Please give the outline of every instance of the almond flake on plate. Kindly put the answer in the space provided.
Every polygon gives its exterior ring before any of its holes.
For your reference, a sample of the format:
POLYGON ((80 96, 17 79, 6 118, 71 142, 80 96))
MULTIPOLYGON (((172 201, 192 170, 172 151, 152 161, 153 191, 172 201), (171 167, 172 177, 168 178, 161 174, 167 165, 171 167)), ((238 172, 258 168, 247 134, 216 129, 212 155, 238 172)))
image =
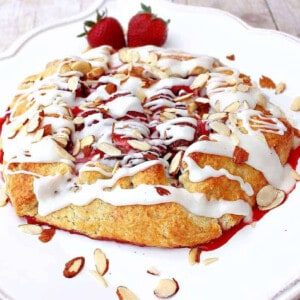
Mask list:
POLYGON ((178 282, 173 278, 171 279, 161 279, 158 283, 154 291, 154 295, 159 298, 169 298, 173 296, 178 292, 179 288, 178 282))
POLYGON ((207 258, 203 260, 203 264, 205 265, 208 265, 213 263, 217 261, 219 259, 216 257, 210 257, 212 258, 207 258))
POLYGON ((118 286, 120 287, 117 287, 116 293, 119 299, 120 300, 138 300, 137 296, 129 289, 127 287, 123 286, 118 286))
POLYGON ((63 271, 63 275, 67 278, 72 278, 76 276, 83 269, 85 262, 85 258, 81 256, 82 257, 76 257, 67 262, 63 271))
POLYGON ((108 259, 107 259, 105 254, 101 249, 97 248, 96 248, 94 252, 94 256, 95 266, 98 273, 103 276, 108 270, 109 263, 108 259))
POLYGON ((90 270, 90 273, 101 283, 104 287, 108 287, 108 284, 104 277, 95 270, 90 270))
POLYGON ((34 224, 22 224, 18 226, 21 230, 22 231, 25 233, 33 235, 38 235, 42 233, 43 229, 40 225, 34 224))
POLYGON ((189 262, 191 265, 198 264, 200 262, 200 258, 201 250, 199 247, 194 247, 189 250, 189 262))

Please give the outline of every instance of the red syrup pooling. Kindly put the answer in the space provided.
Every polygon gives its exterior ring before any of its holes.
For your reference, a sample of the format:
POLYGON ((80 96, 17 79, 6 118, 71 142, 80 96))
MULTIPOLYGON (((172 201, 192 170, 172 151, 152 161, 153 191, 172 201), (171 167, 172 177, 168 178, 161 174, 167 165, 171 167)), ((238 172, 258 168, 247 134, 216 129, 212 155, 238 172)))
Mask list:
MULTIPOLYGON (((240 223, 228 230, 224 231, 220 237, 209 242, 205 244, 197 245, 201 252, 206 250, 206 252, 215 250, 221 247, 227 243, 235 234, 246 226, 250 225, 262 219, 270 210, 261 211, 256 205, 252 212, 252 218, 251 222, 241 221, 240 223)), ((300 145, 298 147, 292 150, 289 157, 288 162, 293 169, 296 169, 300 155, 300 145)), ((55 228, 62 229, 58 227, 52 226, 44 222, 37 221, 35 217, 29 216, 24 216, 29 224, 33 224, 48 225, 55 228)), ((127 242, 111 239, 94 238, 97 240, 106 240, 113 241, 121 243, 125 243, 127 242)), ((74 230, 69 230, 61 229, 67 231, 72 234, 79 234, 85 236, 85 235, 78 232, 74 230)), ((293 190, 296 187, 294 186, 288 194, 287 194, 283 203, 287 200, 288 196, 293 190)), ((145 246, 141 245, 135 244, 137 246, 145 246)))

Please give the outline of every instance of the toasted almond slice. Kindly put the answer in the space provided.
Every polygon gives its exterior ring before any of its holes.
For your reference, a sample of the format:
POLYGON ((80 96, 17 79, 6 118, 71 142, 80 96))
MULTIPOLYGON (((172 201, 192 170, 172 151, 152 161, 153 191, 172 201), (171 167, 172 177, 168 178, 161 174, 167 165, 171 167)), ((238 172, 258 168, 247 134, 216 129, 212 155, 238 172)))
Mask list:
POLYGON ((267 210, 275 207, 282 203, 285 198, 285 193, 281 190, 277 189, 271 185, 266 185, 257 193, 256 200, 258 206, 260 210, 267 210))
POLYGON ((239 145, 240 141, 237 135, 233 133, 231 133, 230 136, 231 139, 234 146, 235 144, 235 146, 239 145))
POLYGON ((200 262, 200 258, 201 250, 199 247, 193 247, 195 248, 191 248, 189 252, 189 262, 191 265, 198 264, 200 262))
POLYGON ((40 235, 42 233, 43 229, 40 225, 34 224, 22 224, 18 226, 23 232, 28 234, 35 235, 40 235))
POLYGON ((55 228, 46 228, 44 229, 43 229, 39 237, 39 240, 44 243, 46 243, 50 241, 53 237, 54 236, 56 231, 55 228))
POLYGON ((207 258, 203 260, 203 264, 206 265, 216 262, 218 259, 217 257, 210 257, 212 258, 207 258))
POLYGON ((132 140, 128 140, 127 142, 132 148, 143 151, 147 151, 151 149, 151 145, 144 141, 132 140))
POLYGON ((117 297, 118 295, 119 300, 138 300, 137 296, 130 290, 127 287, 123 286, 118 286, 116 291, 117 297))
POLYGON ((73 76, 69 78, 67 83, 69 90, 73 92, 77 89, 79 81, 79 78, 77 76, 73 76))
POLYGON ((58 145, 64 148, 67 146, 68 142, 68 138, 64 136, 54 136, 53 139, 58 145))
POLYGON ((297 97, 293 100, 291 104, 290 109, 294 111, 300 111, 300 96, 298 97, 297 97))
POLYGON ((107 259, 105 254, 101 249, 97 248, 96 248, 94 252, 94 256, 95 266, 98 273, 103 276, 108 270, 109 263, 108 259, 107 259))
POLYGON ((42 138, 44 135, 44 128, 42 128, 38 129, 35 133, 35 134, 32 139, 31 142, 34 143, 39 142, 42 138))
POLYGON ((75 156, 78 154, 79 154, 80 150, 80 141, 77 139, 75 143, 74 147, 72 151, 72 155, 75 156))
POLYGON ((28 133, 32 133, 36 131, 38 128, 39 130, 39 128, 41 124, 42 118, 39 114, 35 114, 28 122, 26 126, 26 130, 28 133))
POLYGON ((184 102, 191 98, 191 96, 194 94, 192 93, 188 93, 181 96, 179 96, 173 99, 175 100, 172 101, 179 102, 184 102))
POLYGON ((176 114, 171 112, 165 111, 163 111, 162 114, 163 118, 164 116, 166 120, 176 119, 174 118, 176 118, 176 114))
POLYGON ((75 161, 75 158, 70 154, 63 148, 58 145, 57 146, 55 149, 58 155, 63 159, 69 160, 71 161, 75 161))
POLYGON ((226 136, 230 136, 230 132, 231 133, 229 128, 223 123, 218 121, 214 121, 209 124, 212 129, 219 134, 226 136))
POLYGON ((283 82, 279 82, 276 86, 275 90, 275 94, 280 94, 284 92, 286 88, 286 84, 283 82))
POLYGON ((6 205, 8 201, 8 196, 7 196, 5 187, 1 187, 0 190, 0 207, 2 207, 6 205))
POLYGON ((136 129, 134 129, 133 128, 132 133, 136 138, 140 139, 144 138, 143 137, 140 131, 136 129))
POLYGON ((170 175, 173 176, 177 174, 179 172, 183 155, 185 153, 182 151, 180 151, 176 153, 176 154, 173 158, 170 164, 169 171, 170 175))
POLYGON ((112 145, 108 143, 102 142, 104 143, 102 143, 98 145, 98 149, 105 153, 106 154, 110 156, 120 156, 122 154, 121 150, 112 145))
POLYGON ((210 102, 210 99, 209 98, 201 97, 197 97, 194 101, 198 103, 206 104, 210 102))
POLYGON ((83 269, 85 262, 85 258, 81 256, 82 257, 76 257, 67 262, 63 271, 63 275, 67 278, 72 278, 76 276, 83 269))
POLYGON ((250 88, 249 85, 243 84, 241 83, 237 85, 237 90, 241 92, 248 92, 250 88))
POLYGON ((216 112, 218 113, 213 113, 208 115, 208 119, 211 120, 221 120, 226 118, 227 116, 228 115, 224 112, 216 112))
POLYGON ((147 271, 148 274, 156 276, 160 275, 160 272, 154 267, 152 266, 148 268, 147 271))
POLYGON ((84 123, 84 118, 80 116, 78 116, 73 119, 73 123, 76 125, 79 125, 84 123))
POLYGON ((240 102, 238 101, 236 101, 227 106, 224 110, 224 112, 234 113, 238 110, 240 106, 240 102))
POLYGON ((265 95, 261 93, 257 94, 257 104, 263 107, 264 108, 266 107, 267 103, 267 99, 265 95))
POLYGON ((85 61, 75 61, 75 62, 71 64, 71 68, 73 71, 77 71, 82 73, 85 74, 86 74, 91 71, 92 67, 90 63, 85 61))
POLYGON ((205 85, 208 80, 210 76, 208 73, 201 73, 203 74, 199 74, 194 80, 190 87, 192 89, 201 88, 205 85))
POLYGON ((95 140, 95 136, 93 135, 89 135, 85 137, 80 140, 80 145, 81 149, 82 149, 87 146, 91 146, 94 142, 95 140))
POLYGON ((179 286, 177 282, 174 278, 170 279, 161 279, 156 287, 154 291, 154 295, 159 298, 168 298, 173 296, 178 292, 179 288, 179 286))
POLYGON ((90 270, 90 273, 101 283, 104 287, 108 287, 107 280, 106 282, 105 278, 96 271, 94 270, 90 270))

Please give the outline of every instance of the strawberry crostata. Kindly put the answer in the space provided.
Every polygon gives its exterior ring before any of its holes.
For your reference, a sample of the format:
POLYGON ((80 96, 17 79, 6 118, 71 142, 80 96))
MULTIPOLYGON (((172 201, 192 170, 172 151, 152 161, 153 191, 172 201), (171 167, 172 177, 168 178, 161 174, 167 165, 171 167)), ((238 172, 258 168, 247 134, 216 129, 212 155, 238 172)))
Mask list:
POLYGON ((222 236, 226 231, 242 222, 251 221, 253 209, 269 210, 282 202, 295 183, 287 161, 292 148, 293 130, 281 110, 270 102, 251 78, 235 69, 227 67, 214 57, 185 53, 180 51, 150 46, 123 49, 115 51, 107 45, 87 51, 79 56, 66 58, 49 63, 43 72, 26 78, 21 84, 13 100, 9 106, 2 130, 2 143, 4 153, 3 172, 7 194, 17 214, 33 222, 49 225, 96 239, 107 239, 140 245, 164 247, 190 247, 209 242, 222 236))

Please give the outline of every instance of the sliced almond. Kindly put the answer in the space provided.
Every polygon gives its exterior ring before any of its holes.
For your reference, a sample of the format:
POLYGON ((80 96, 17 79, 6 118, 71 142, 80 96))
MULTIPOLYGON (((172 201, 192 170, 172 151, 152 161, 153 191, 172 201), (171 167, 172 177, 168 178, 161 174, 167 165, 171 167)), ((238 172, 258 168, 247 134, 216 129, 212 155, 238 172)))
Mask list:
POLYGON ((82 149, 87 146, 91 146, 94 143, 95 139, 94 135, 89 135, 85 137, 80 140, 80 145, 81 149, 82 149))
POLYGON ((191 249, 190 248, 189 255, 189 262, 191 265, 198 264, 200 262, 200 258, 201 250, 199 247, 195 247, 191 249))
POLYGON ((97 79, 102 75, 105 73, 105 69, 102 67, 98 67, 94 68, 86 74, 88 79, 94 80, 92 79, 97 79))
POLYGON ((95 266, 98 273, 103 276, 108 270, 109 262, 104 253, 101 249, 97 248, 94 252, 94 256, 95 266))
POLYGON ((168 111, 163 111, 161 114, 161 119, 162 121, 171 120, 176 118, 176 114, 168 111))
POLYGON ((293 100, 291 104, 290 109, 294 111, 300 111, 300 96, 298 97, 297 97, 293 100))
POLYGON ((279 82, 276 86, 275 90, 275 94, 280 94, 284 92, 286 88, 286 84, 283 82, 279 82))
POLYGON ((55 228, 46 228, 44 229, 43 229, 39 237, 39 240, 44 243, 46 243, 50 241, 53 237, 54 236, 56 231, 55 228))
POLYGON ((22 224, 18 226, 21 230, 22 231, 25 233, 33 235, 38 235, 42 233, 43 229, 40 225, 34 224, 22 224))
POLYGON ((58 143, 58 145, 64 148, 67 146, 68 142, 69 141, 67 137, 63 136, 55 136, 54 135, 53 140, 58 143))
POLYGON ((194 80, 190 87, 192 89, 201 88, 205 85, 208 80, 210 76, 208 73, 203 73, 199 75, 194 79, 194 80))
POLYGON ((237 146, 240 142, 240 141, 237 135, 233 133, 232 134, 231 132, 230 137, 232 141, 233 145, 237 146))
POLYGON ((194 101, 198 103, 207 104, 211 101, 210 100, 209 98, 201 97, 197 97, 194 101))
POLYGON ((173 101, 178 102, 184 102, 190 99, 193 94, 194 93, 188 93, 181 96, 179 96, 173 99, 173 101))
POLYGON ((71 64, 71 68, 73 71, 77 71, 83 73, 81 74, 86 74, 91 71, 92 67, 90 63, 85 61, 77 61, 71 64))
POLYGON ((5 187, 1 187, 0 190, 0 207, 2 207, 6 205, 8 201, 8 196, 7 196, 5 187))
POLYGON ((117 287, 116 293, 119 299, 120 300, 138 300, 137 296, 129 289, 127 287, 123 286, 118 286, 120 287, 117 287))
POLYGON ((216 112, 218 113, 213 113, 208 115, 208 119, 211 120, 221 120, 226 118, 227 116, 228 115, 224 112, 216 112))
POLYGON ((57 146, 55 149, 58 155, 63 159, 69 160, 71 161, 75 161, 75 158, 70 154, 63 148, 58 145, 57 146))
POLYGON ((223 123, 218 121, 214 121, 209 124, 212 129, 219 134, 226 136, 230 136, 230 129, 223 123))
POLYGON ((154 291, 154 295, 159 298, 169 298, 173 296, 178 292, 179 288, 179 286, 176 280, 174 278, 172 279, 161 279, 156 287, 154 291))
POLYGON ((80 125, 84 123, 84 118, 82 116, 78 116, 73 119, 73 123, 76 125, 80 125))
POLYGON ((75 156, 79 154, 81 148, 80 147, 80 141, 77 139, 74 145, 74 147, 72 151, 72 155, 75 156))
POLYGON ((173 158, 170 164, 169 171, 170 175, 173 176, 177 174, 179 172, 183 155, 185 153, 182 151, 180 151, 176 153, 176 154, 173 158))
POLYGON ((32 139, 31 142, 34 143, 38 142, 43 138, 44 134, 44 128, 42 128, 38 129, 35 133, 35 134, 32 139))
POLYGON ((27 123, 26 128, 26 130, 28 133, 32 133, 39 129, 40 126, 42 121, 42 117, 39 114, 35 114, 27 123))
POLYGON ((267 103, 267 99, 265 95, 261 93, 260 93, 256 95, 257 99, 257 104, 263 107, 264 108, 266 107, 267 103))
POLYGON ((203 260, 203 264, 205 265, 208 265, 213 263, 217 261, 219 259, 216 257, 210 257, 212 258, 207 258, 203 260))
POLYGON ((105 87, 105 89, 108 94, 112 94, 116 92, 117 90, 117 86, 114 84, 110 82, 108 82, 105 87))
POLYGON ((98 273, 98 272, 94 270, 90 270, 90 273, 101 283, 104 287, 108 287, 108 284, 104 277, 98 273))
POLYGON ((248 92, 250 88, 249 85, 243 84, 241 83, 237 85, 237 90, 240 92, 248 92))
POLYGON ((170 194, 171 192, 167 189, 162 187, 156 186, 155 187, 155 188, 157 192, 160 196, 166 196, 170 194))
POLYGON ((240 102, 238 101, 236 101, 227 106, 224 110, 224 112, 234 113, 238 110, 240 106, 240 102))
POLYGON ((82 257, 76 257, 67 262, 63 271, 63 275, 67 278, 72 278, 79 274, 82 269, 83 269, 85 262, 85 258, 81 256, 82 257))
POLYGON ((73 92, 78 88, 79 78, 77 76, 73 76, 69 78, 67 83, 69 90, 73 92))
POLYGON ((108 143, 102 142, 104 143, 102 143, 98 145, 98 149, 105 153, 106 154, 110 156, 120 156, 122 154, 121 150, 112 145, 108 143))
POLYGON ((151 149, 151 145, 144 141, 132 140, 128 140, 127 142, 132 148, 143 151, 147 151, 151 149))
POLYGON ((260 79, 259 80, 260 87, 265 88, 271 89, 275 89, 276 87, 275 83, 274 82, 272 79, 266 76, 262 75, 260 79))
POLYGON ((257 193, 256 200, 258 206, 260 210, 268 210, 273 208, 279 205, 284 201, 285 197, 285 193, 281 190, 277 189, 271 185, 266 185, 257 193))
POLYGON ((148 274, 156 276, 160 275, 160 272, 154 267, 152 266, 148 268, 147 271, 148 274))

